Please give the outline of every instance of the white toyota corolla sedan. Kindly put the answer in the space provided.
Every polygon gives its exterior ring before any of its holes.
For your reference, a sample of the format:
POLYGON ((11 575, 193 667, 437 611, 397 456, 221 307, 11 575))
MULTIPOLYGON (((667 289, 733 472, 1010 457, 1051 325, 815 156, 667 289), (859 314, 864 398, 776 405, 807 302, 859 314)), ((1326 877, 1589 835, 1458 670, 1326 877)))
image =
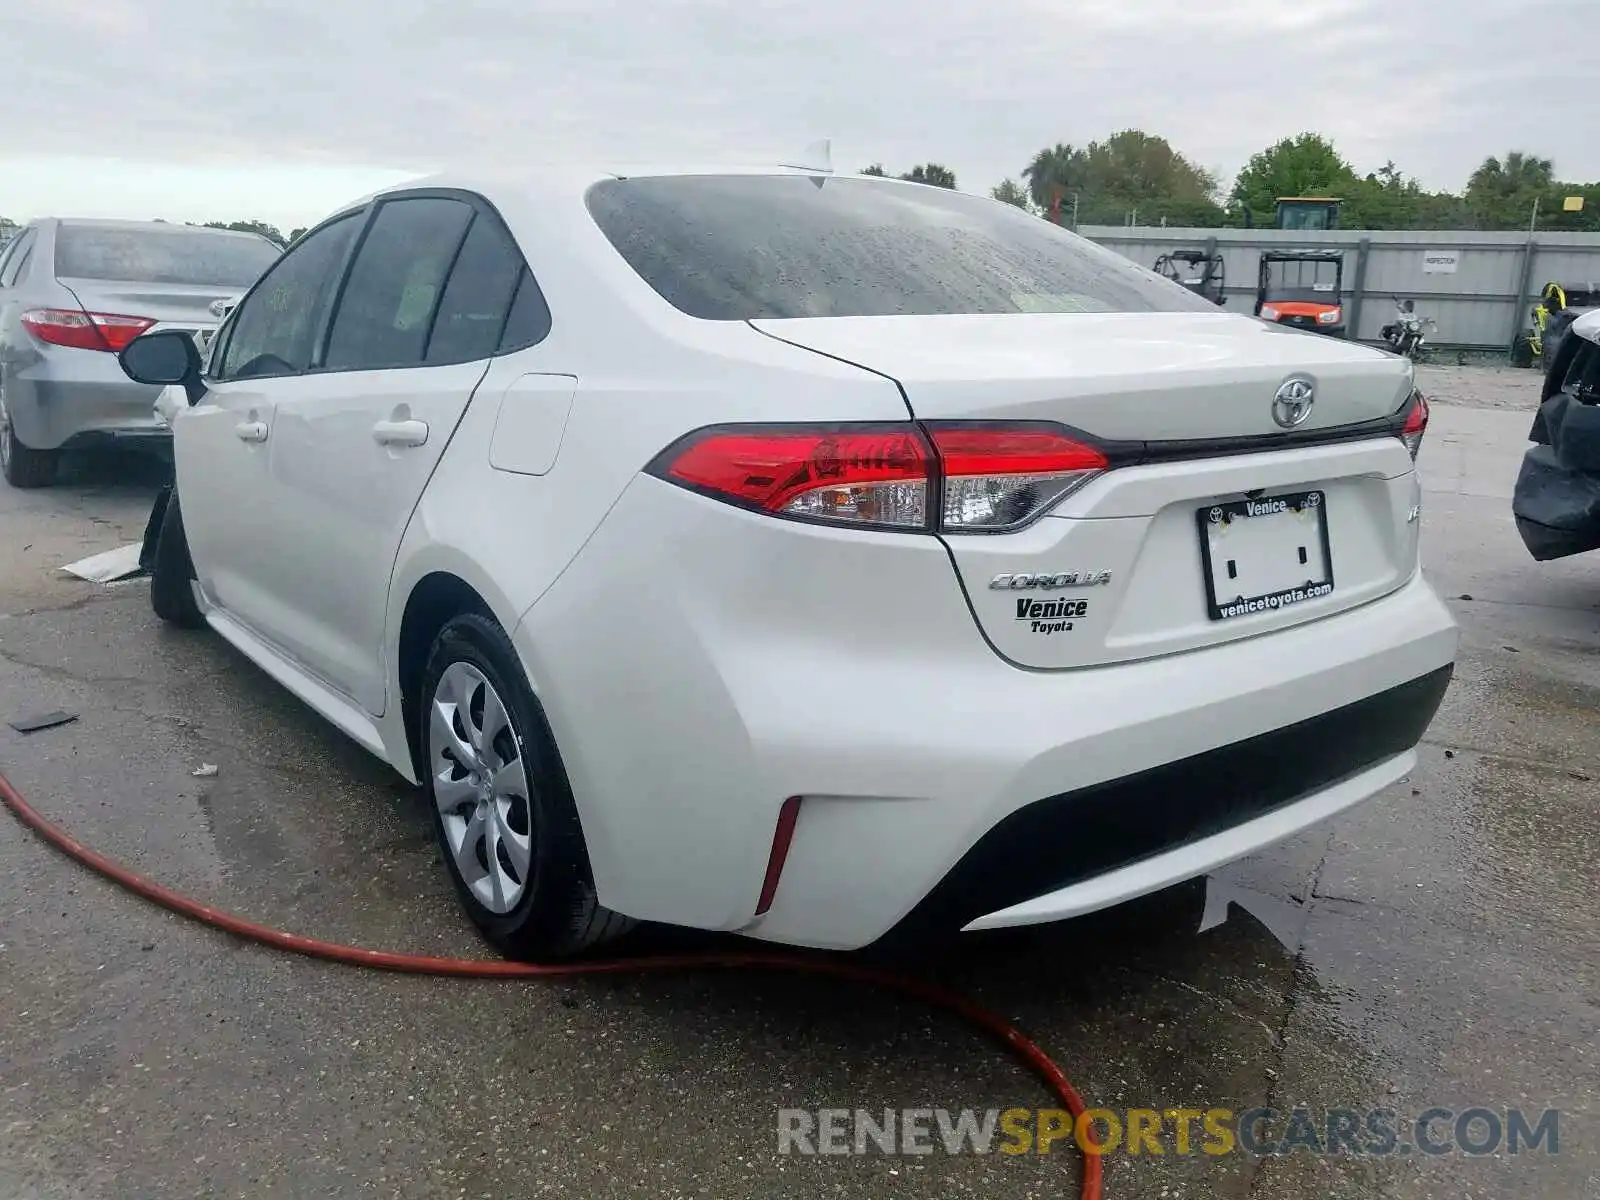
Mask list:
POLYGON ((1458 631, 1419 570, 1417 453, 1429 414, 1404 358, 1230 313, 1085 240, 1007 205, 915 183, 776 168, 441 177, 385 191, 339 211, 299 240, 247 293, 204 356, 186 335, 147 334, 121 355, 130 376, 184 390, 174 424, 176 491, 153 527, 153 605, 169 622, 210 626, 351 737, 427 790, 448 870, 471 917, 504 953, 532 958, 582 951, 642 918, 808 946, 852 948, 920 929, 981 929, 1065 919, 1193 878, 1370 798, 1405 776, 1451 677, 1458 631))

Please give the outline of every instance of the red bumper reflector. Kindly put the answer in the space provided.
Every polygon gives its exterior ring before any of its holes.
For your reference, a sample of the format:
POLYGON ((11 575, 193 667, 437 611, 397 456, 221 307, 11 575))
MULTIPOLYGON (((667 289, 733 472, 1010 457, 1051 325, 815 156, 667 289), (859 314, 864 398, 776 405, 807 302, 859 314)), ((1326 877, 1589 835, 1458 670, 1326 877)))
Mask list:
POLYGON ((771 908, 794 833, 801 801, 800 797, 794 796, 786 799, 780 809, 766 871, 756 911, 758 916, 766 913, 771 908))

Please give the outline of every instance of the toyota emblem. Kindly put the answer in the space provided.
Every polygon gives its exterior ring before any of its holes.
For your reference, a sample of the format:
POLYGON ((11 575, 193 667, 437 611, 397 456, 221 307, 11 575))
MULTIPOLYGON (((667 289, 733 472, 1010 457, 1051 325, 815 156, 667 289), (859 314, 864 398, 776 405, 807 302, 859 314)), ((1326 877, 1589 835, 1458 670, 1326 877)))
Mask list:
POLYGON ((1276 424, 1285 429, 1293 428, 1303 423, 1310 415, 1315 399, 1315 387, 1311 380, 1305 377, 1297 376, 1285 380, 1277 390, 1272 403, 1272 417, 1276 424))

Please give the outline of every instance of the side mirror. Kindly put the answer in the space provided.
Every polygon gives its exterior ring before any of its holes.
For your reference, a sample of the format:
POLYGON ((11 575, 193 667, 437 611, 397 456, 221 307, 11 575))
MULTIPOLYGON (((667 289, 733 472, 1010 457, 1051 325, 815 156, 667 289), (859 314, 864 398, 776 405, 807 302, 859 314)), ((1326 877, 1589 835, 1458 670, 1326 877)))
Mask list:
POLYGON ((155 386, 183 385, 191 407, 206 392, 201 381, 202 366, 199 349, 189 334, 174 329, 145 334, 133 340, 118 355, 119 364, 126 375, 136 382, 155 386))

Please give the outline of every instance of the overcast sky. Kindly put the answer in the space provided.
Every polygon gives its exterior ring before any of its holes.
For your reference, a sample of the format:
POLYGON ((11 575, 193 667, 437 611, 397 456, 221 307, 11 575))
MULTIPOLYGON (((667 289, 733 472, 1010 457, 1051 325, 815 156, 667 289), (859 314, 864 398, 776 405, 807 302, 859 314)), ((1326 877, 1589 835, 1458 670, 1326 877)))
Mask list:
POLYGON ((1363 172, 1391 158, 1430 187, 1458 189, 1483 157, 1518 147, 1553 159, 1562 178, 1600 179, 1600 125, 1592 106, 1599 0, 662 0, 0 0, 0 214, 20 219, 47 213, 191 219, 260 217, 285 228, 310 223, 341 202, 392 180, 460 161, 722 158, 779 161, 818 137, 832 138, 836 166, 852 170, 879 159, 895 171, 929 159, 951 166, 965 190, 982 191, 1019 169, 1043 144, 1086 141, 1131 126, 1157 133, 1226 179, 1257 149, 1308 127, 1326 133, 1363 172))

